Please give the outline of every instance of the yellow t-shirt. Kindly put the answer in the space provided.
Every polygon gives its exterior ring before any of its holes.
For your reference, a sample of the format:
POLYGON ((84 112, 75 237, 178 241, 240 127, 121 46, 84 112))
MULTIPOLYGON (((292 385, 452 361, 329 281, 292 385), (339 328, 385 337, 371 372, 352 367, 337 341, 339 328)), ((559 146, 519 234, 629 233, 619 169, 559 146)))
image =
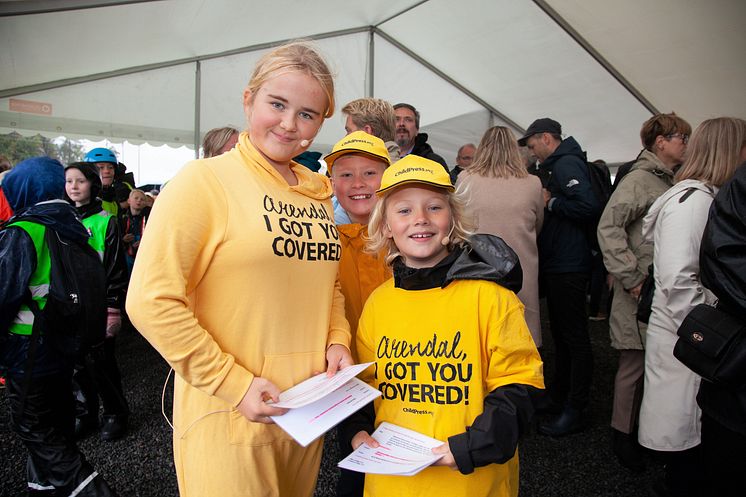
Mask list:
MULTIPOLYGON (((525 322, 522 305, 514 293, 494 283, 480 280, 456 280, 444 288, 409 291, 395 287, 392 278, 374 292, 366 303, 357 333, 357 348, 361 362, 375 361, 375 366, 364 373, 368 382, 382 392, 382 397, 376 401, 376 426, 385 421, 414 430, 445 442, 451 436, 462 433, 483 410, 483 400, 494 388, 515 383, 543 388, 542 362, 525 322)), ((429 467, 413 477, 366 475, 365 496, 421 496, 446 495, 450 497, 514 496, 518 494, 518 458, 516 454, 509 462, 476 468, 473 474, 465 475, 445 467, 429 467)))

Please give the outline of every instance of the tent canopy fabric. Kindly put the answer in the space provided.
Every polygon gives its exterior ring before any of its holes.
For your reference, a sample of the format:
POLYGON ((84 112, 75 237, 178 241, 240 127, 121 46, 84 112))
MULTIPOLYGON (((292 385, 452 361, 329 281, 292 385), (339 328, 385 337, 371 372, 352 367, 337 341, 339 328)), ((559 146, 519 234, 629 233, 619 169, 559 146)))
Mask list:
MULTIPOLYGON (((507 124, 519 135, 535 118, 549 116, 562 123, 564 134, 574 136, 594 159, 621 162, 634 158, 640 149, 639 126, 653 113, 675 111, 695 126, 705 119, 725 115, 746 118, 746 67, 742 62, 746 47, 746 3, 741 0, 592 0, 416 0, 351 2, 347 0, 300 1, 192 0, 122 1, 109 0, 20 0, 0 3, 0 131, 98 140, 105 138, 141 143, 194 146, 208 129, 229 124, 244 128, 241 96, 255 61, 273 45, 297 38, 313 38, 336 72, 337 106, 364 95, 412 104, 421 112, 421 131, 430 133, 430 143, 452 166, 459 145, 478 141, 488 125, 507 124)), ((338 113, 326 122, 312 148, 325 152, 344 134, 343 119, 338 113)))

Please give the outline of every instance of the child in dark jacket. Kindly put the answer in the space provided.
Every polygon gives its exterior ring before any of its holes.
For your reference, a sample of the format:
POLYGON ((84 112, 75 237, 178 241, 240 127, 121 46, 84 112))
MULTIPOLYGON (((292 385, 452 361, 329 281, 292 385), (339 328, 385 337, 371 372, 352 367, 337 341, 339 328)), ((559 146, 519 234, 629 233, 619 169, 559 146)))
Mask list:
MULTIPOLYGON (((0 330, 6 333, 0 352, 0 372, 7 374, 6 399, 11 414, 9 426, 23 442, 29 453, 27 468, 28 493, 106 497, 116 495, 101 476, 88 464, 76 445, 72 435, 74 408, 72 389, 73 360, 43 337, 49 330, 46 320, 36 319, 24 296, 26 292, 43 309, 48 299, 51 268, 49 252, 45 239, 46 231, 51 229, 65 243, 85 243, 89 236, 77 217, 74 208, 63 200, 65 178, 62 164, 45 156, 22 161, 5 178, 2 187, 15 214, 8 226, 0 231, 0 330), (40 337, 33 353, 33 335, 40 337)), ((16 496, 22 492, 5 489, 16 496)))
POLYGON ((121 328, 121 312, 124 302, 128 278, 117 218, 104 210, 97 196, 101 189, 99 172, 95 165, 83 162, 68 165, 65 174, 65 188, 68 199, 74 204, 83 223, 90 234, 89 243, 99 254, 106 271, 108 317, 105 341, 102 348, 92 350, 76 368, 74 379, 77 390, 78 408, 76 419, 76 433, 80 436, 91 430, 99 427, 99 396, 104 406, 100 432, 102 440, 112 440, 122 437, 126 433, 129 410, 124 394, 120 374, 115 355, 115 340, 121 328))
POLYGON ((126 252, 126 258, 128 273, 131 274, 132 269, 140 243, 150 212, 151 208, 147 206, 147 199, 145 194, 142 190, 134 189, 130 192, 128 201, 129 207, 121 218, 123 239, 126 252))

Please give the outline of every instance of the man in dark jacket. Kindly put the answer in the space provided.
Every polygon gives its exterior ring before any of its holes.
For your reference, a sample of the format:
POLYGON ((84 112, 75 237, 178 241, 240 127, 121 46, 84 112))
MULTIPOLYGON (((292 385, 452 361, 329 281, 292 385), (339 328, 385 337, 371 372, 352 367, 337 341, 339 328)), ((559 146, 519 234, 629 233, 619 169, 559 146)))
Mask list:
POLYGON ((557 437, 580 431, 585 427, 584 411, 588 404, 592 376, 593 358, 588 332, 585 299, 592 261, 588 235, 588 224, 600 214, 601 206, 593 191, 584 152, 572 136, 562 140, 560 123, 548 118, 542 118, 533 122, 518 143, 527 147, 540 162, 540 168, 549 180, 543 189, 546 207, 543 227, 538 239, 541 284, 548 303, 550 325, 555 346, 556 362, 553 382, 549 387, 550 410, 559 411, 559 416, 539 426, 539 431, 544 434, 557 437))
MULTIPOLYGON (((702 283, 719 298, 718 307, 740 321, 746 323, 746 216, 746 162, 739 167, 733 178, 721 188, 710 208, 709 217, 703 236, 700 258, 700 275, 702 283)), ((743 470, 743 458, 746 453, 746 377, 740 385, 727 385, 702 381, 697 399, 702 411, 702 446, 707 478, 708 495, 727 496, 742 495, 746 484, 746 475, 743 470)), ((746 340, 742 339, 738 344, 742 349, 746 347, 746 340)))
POLYGON ((472 164, 476 153, 476 146, 470 142, 461 146, 458 150, 456 160, 456 164, 450 172, 451 183, 455 185, 459 174, 466 168, 472 164))
POLYGON ((33 289, 33 298, 43 309, 49 290, 50 265, 42 260, 48 252, 44 248, 43 232, 52 228, 63 240, 87 240, 89 235, 78 219, 74 208, 62 199, 65 182, 63 166, 57 161, 44 156, 22 161, 6 176, 3 185, 8 201, 16 214, 9 223, 27 222, 0 230, 0 333, 4 334, 0 354, 0 368, 5 373, 11 428, 21 439, 29 453, 27 469, 29 495, 46 495, 110 496, 115 495, 103 479, 86 461, 73 440, 74 408, 72 389, 73 358, 66 357, 44 339, 45 326, 43 321, 37 319, 24 303, 28 291, 33 289), (31 364, 27 360, 32 342, 31 329, 40 336, 31 364), (45 230, 31 229, 42 225, 45 230))
POLYGON ((449 170, 444 159, 433 151, 432 147, 427 143, 428 135, 425 133, 419 133, 420 115, 414 106, 406 103, 399 103, 394 106, 396 118, 396 130, 395 139, 400 148, 400 158, 412 153, 411 154, 429 159, 439 163, 448 171, 449 170))

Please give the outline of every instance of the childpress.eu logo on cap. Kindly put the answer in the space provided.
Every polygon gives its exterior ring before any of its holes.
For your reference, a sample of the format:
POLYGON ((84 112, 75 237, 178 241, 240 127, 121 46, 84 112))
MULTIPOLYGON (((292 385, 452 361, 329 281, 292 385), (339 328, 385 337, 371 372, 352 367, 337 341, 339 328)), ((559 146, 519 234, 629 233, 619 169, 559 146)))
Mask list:
POLYGON ((323 158, 331 172, 334 161, 340 157, 347 154, 354 153, 363 154, 385 162, 387 166, 390 165, 389 154, 384 142, 379 138, 362 131, 356 131, 346 136, 335 145, 331 153, 323 158))
POLYGON ((419 183, 445 189, 449 191, 454 191, 455 189, 446 170, 441 164, 425 158, 410 154, 395 163, 383 173, 380 189, 376 193, 380 196, 385 192, 400 185, 412 183, 419 183))

